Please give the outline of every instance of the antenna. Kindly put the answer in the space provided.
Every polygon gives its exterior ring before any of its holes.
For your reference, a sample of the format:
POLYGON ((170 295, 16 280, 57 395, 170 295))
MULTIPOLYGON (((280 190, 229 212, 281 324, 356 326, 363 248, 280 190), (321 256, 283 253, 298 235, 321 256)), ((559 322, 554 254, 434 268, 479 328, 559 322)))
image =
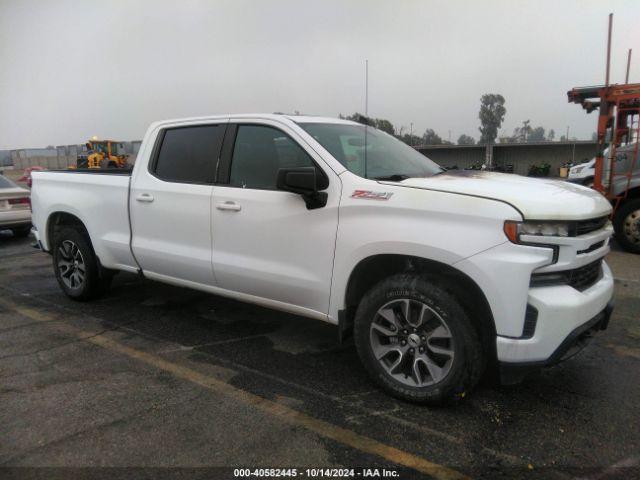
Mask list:
POLYGON ((368 60, 365 60, 365 118, 366 116, 368 121, 368 60))
POLYGON ((364 153, 364 173, 365 178, 369 178, 367 176, 367 136, 369 120, 368 113, 368 59, 365 59, 365 130, 364 153))
POLYGON ((609 13, 608 34, 607 52, 606 63, 606 73, 605 86, 607 87, 609 86, 610 70, 610 65, 611 43, 612 29, 613 13, 609 13))
POLYGON ((631 47, 628 51, 628 55, 626 72, 625 83, 628 84, 629 82, 630 65, 631 63, 632 50, 631 47))

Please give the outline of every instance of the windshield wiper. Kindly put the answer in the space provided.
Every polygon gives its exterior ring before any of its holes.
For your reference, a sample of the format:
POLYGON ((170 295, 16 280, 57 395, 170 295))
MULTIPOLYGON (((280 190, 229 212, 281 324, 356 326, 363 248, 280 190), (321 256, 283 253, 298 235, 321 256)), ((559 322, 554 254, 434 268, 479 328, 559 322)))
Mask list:
POLYGON ((372 178, 375 180, 389 181, 393 181, 397 182, 411 178, 409 175, 399 174, 393 174, 393 175, 374 177, 372 178))

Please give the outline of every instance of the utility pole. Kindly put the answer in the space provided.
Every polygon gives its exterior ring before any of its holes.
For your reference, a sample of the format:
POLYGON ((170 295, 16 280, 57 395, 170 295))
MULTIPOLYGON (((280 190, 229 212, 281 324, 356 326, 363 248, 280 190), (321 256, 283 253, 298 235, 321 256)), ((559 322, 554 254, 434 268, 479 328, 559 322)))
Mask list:
POLYGON ((569 141, 569 126, 567 126, 566 133, 566 141, 569 141))
POLYGON ((625 83, 629 83, 629 76, 631 60, 632 53, 632 49, 630 48, 628 51, 628 55, 626 72, 625 83))

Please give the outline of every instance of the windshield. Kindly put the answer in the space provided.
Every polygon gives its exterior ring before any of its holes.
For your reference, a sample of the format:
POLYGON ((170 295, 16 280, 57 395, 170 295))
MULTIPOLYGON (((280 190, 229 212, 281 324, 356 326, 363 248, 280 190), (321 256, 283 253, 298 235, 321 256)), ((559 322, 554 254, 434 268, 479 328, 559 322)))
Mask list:
POLYGON ((299 123, 304 130, 312 136, 342 164, 350 171, 364 178, 383 179, 398 181, 412 177, 425 177, 434 175, 444 171, 441 167, 409 146, 394 137, 372 127, 357 125, 333 123, 310 123, 299 123))

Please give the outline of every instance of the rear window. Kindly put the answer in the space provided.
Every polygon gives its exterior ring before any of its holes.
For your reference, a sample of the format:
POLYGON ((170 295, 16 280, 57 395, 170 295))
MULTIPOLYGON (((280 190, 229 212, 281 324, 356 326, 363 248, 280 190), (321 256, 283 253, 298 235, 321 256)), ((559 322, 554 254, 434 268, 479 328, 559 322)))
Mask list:
POLYGON ((192 183, 213 184, 215 177, 215 169, 224 130, 224 126, 218 125, 200 125, 202 126, 184 127, 167 129, 164 133, 154 168, 155 175, 162 180, 180 183, 192 183))
POLYGON ((13 188, 17 187, 17 185, 7 178, 1 175, 0 176, 0 188, 13 188))

